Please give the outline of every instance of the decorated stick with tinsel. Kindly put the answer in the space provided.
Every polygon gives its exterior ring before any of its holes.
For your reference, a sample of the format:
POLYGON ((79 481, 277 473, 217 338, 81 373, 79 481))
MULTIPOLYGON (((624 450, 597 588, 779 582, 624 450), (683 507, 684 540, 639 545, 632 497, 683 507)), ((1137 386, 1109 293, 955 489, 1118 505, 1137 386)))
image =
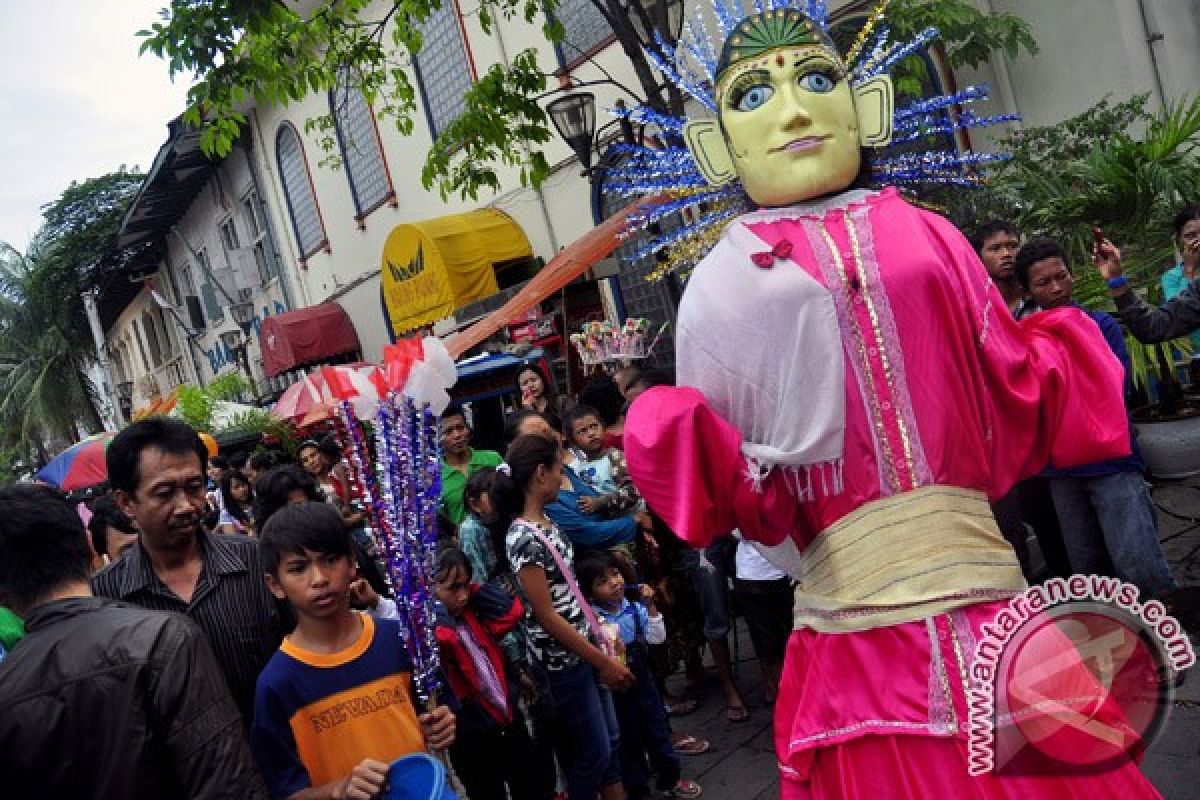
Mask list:
MULTIPOLYGON (((349 470, 352 489, 366 500, 368 519, 386 560, 385 574, 393 591, 413 671, 414 690, 427 711, 435 709, 441 682, 435 618, 435 578, 438 523, 437 512, 441 483, 438 421, 435 413, 450 399, 446 391, 457 376, 453 361, 441 341, 404 340, 385 348, 385 367, 373 379, 382 396, 372 416, 377 457, 373 464, 364 430, 350 401, 354 388, 330 374, 326 380, 337 398, 335 424, 349 470)), ((455 777, 444 753, 434 753, 444 762, 453 781, 455 777)), ((464 797, 457 781, 454 788, 464 797)))
MULTIPOLYGON (((413 665, 414 687, 428 712, 435 708, 440 687, 440 656, 436 640, 435 597, 437 510, 441 480, 438 422, 427 406, 418 411, 411 398, 392 392, 380 403, 375 419, 380 475, 379 485, 389 521, 382 543, 387 559, 388 574, 395 589, 397 605, 407 633, 407 648, 413 665)), ((459 797, 467 797, 444 752, 437 752, 459 797)))
POLYGON ((409 650, 413 663, 415 688, 421 700, 428 704, 433 702, 440 687, 440 661, 435 633, 434 590, 437 526, 436 508, 440 492, 440 456, 438 452, 436 420, 427 412, 418 411, 410 398, 393 393, 381 403, 377 417, 384 445, 380 451, 381 468, 388 476, 390 513, 395 525, 385 546, 389 554, 388 566, 410 637, 409 650))
MULTIPOLYGON (((363 497, 368 526, 375 532, 377 537, 382 541, 384 530, 389 527, 386 507, 382 501, 371 465, 370 452, 361 426, 349 401, 344 399, 335 404, 334 425, 338 440, 341 446, 352 496, 363 497)), ((390 576, 385 574, 390 586, 394 591, 390 576)))
POLYGON ((347 399, 336 404, 335 427, 345 455, 352 490, 366 499, 367 516, 387 559, 386 575, 394 594, 404 625, 414 669, 414 685, 420 699, 427 704, 435 703, 440 683, 440 663, 435 634, 433 575, 435 565, 437 524, 436 510, 440 487, 440 458, 437 448, 436 420, 428 411, 418 412, 410 399, 393 394, 380 403, 375 417, 380 473, 377 481, 361 424, 347 399))

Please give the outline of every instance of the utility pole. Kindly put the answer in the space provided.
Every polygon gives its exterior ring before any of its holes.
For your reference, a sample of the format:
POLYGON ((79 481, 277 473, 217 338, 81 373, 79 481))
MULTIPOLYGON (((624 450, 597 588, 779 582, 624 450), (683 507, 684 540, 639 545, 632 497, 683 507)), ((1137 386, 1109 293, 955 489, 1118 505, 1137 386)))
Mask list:
POLYGON ((98 289, 92 288, 82 293, 82 299, 96 351, 96 355, 101 371, 101 394, 105 403, 111 410, 111 419, 117 427, 123 426, 126 421, 123 417, 119 400, 111 373, 107 350, 97 308, 98 289))

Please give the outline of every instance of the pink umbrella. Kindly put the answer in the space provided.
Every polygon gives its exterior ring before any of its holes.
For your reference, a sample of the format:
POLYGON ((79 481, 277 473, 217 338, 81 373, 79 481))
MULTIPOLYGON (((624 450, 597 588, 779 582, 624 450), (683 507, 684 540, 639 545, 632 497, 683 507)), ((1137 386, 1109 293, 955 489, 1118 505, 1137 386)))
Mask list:
POLYGON ((279 418, 295 423, 302 419, 315 407, 323 403, 320 388, 310 375, 304 378, 288 387, 276 402, 272 409, 272 413, 279 418))
POLYGON ((349 399, 354 404, 356 413, 363 418, 371 417, 386 386, 379 368, 373 365, 359 364, 317 368, 283 393, 273 408, 274 415, 297 424, 311 424, 313 414, 320 415, 323 410, 330 408, 340 399, 349 399))

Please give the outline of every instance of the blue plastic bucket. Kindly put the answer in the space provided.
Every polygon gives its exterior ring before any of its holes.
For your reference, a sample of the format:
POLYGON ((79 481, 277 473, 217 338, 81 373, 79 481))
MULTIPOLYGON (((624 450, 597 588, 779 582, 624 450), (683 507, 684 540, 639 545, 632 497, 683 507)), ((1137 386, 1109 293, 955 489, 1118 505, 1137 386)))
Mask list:
POLYGON ((446 770, 440 761, 424 753, 415 753, 396 760, 389 769, 387 786, 381 800, 458 800, 457 796, 447 784, 446 770))

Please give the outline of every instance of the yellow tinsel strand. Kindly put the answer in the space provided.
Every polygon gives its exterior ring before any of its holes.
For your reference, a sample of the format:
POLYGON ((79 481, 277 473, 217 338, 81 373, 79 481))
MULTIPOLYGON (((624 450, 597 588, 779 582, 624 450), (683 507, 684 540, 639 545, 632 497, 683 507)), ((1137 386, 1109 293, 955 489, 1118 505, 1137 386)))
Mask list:
POLYGON ((868 38, 874 29, 882 19, 890 0, 881 0, 846 53, 844 63, 851 67, 858 57, 868 38))
POLYGON ((646 277, 646 281, 655 282, 663 279, 666 275, 689 269, 702 260, 715 245, 723 233, 725 226, 717 223, 670 248, 664 261, 646 277))

